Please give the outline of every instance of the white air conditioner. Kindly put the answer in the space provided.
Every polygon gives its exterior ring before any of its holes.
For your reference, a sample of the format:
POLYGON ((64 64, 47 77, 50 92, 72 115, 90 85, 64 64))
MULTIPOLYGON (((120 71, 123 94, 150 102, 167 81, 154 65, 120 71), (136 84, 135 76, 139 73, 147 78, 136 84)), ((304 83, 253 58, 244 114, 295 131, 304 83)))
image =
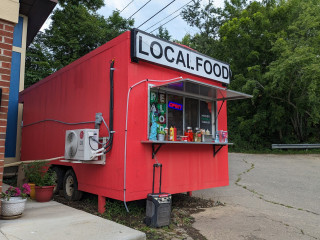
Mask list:
POLYGON ((65 143, 65 159, 73 160, 77 160, 88 161, 93 160, 95 159, 91 159, 93 155, 93 151, 96 151, 99 147, 97 142, 99 138, 99 130, 97 129, 77 129, 75 130, 67 130, 66 132, 65 143))

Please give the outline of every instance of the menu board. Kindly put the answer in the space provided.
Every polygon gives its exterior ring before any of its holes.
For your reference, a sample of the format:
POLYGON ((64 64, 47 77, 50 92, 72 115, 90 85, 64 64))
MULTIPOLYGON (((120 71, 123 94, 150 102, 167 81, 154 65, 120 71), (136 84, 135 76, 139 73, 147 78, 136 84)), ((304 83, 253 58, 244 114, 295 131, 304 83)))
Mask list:
POLYGON ((212 107, 212 103, 210 102, 200 101, 200 128, 202 129, 209 130, 211 134, 212 132, 212 107))

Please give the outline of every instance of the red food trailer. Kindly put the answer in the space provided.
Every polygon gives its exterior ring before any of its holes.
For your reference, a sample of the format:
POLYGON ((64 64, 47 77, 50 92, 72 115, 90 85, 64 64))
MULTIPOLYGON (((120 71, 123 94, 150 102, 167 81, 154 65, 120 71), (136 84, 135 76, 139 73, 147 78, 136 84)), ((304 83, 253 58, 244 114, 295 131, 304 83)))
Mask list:
POLYGON ((21 152, 21 160, 51 160, 52 166, 58 177, 58 188, 64 188, 66 198, 74 200, 80 198, 82 191, 97 194, 99 201, 99 211, 103 211, 105 197, 116 199, 126 202, 146 198, 152 187, 153 165, 157 162, 163 164, 162 189, 172 194, 228 185, 228 143, 225 135, 215 136, 221 131, 227 131, 227 105, 225 101, 252 97, 250 95, 228 90, 231 72, 228 64, 211 58, 189 48, 175 43, 163 40, 139 30, 135 29, 126 32, 20 93, 20 101, 23 105, 23 122, 21 152), (201 141, 184 141, 187 127, 203 129, 201 141), (176 132, 176 141, 158 140, 157 135, 168 128, 176 132))

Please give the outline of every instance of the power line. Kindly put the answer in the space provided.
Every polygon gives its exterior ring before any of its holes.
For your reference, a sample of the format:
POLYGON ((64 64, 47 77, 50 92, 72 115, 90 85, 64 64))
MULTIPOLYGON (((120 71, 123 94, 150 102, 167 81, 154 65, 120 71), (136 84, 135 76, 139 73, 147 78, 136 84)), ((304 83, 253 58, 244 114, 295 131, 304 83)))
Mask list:
POLYGON ((120 13, 126 9, 134 0, 133 0, 127 4, 120 12, 120 13))
POLYGON ((176 1, 174 0, 172 1, 163 8, 160 10, 155 14, 143 23, 138 27, 136 28, 139 28, 150 20, 162 11, 174 2, 176 1))
POLYGON ((175 11, 171 13, 171 14, 164 18, 160 21, 156 23, 144 31, 148 31, 148 30, 161 22, 171 16, 175 13, 179 11, 180 10, 193 1, 194 0, 192 0, 190 1, 175 11))
POLYGON ((128 18, 127 19, 127 20, 131 18, 138 12, 143 8, 150 2, 152 1, 150 0, 141 7, 134 13, 128 18))
POLYGON ((157 28, 150 32, 151 33, 155 31, 161 27, 165 25, 179 16, 180 16, 180 12, 179 14, 171 19, 165 23, 161 25, 157 28))

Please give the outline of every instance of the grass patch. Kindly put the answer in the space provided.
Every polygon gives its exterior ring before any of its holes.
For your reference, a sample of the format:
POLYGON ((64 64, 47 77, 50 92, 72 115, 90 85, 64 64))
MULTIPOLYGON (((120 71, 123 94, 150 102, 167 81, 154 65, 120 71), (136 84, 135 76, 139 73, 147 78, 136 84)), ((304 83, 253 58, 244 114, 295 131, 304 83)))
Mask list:
POLYGON ((146 215, 146 200, 133 201, 126 203, 130 212, 127 212, 122 201, 111 199, 106 199, 106 209, 105 213, 101 214, 97 212, 98 204, 97 195, 85 194, 81 201, 73 202, 67 200, 60 196, 55 196, 54 200, 67 205, 99 216, 146 233, 147 239, 170 239, 174 238, 179 239, 185 239, 189 237, 196 239, 202 240, 206 239, 199 231, 193 228, 194 219, 191 214, 203 211, 206 208, 217 206, 224 206, 224 204, 218 201, 216 202, 195 197, 190 197, 184 194, 177 194, 173 195, 172 202, 171 222, 170 225, 160 228, 150 228, 144 224, 143 220, 146 215))

